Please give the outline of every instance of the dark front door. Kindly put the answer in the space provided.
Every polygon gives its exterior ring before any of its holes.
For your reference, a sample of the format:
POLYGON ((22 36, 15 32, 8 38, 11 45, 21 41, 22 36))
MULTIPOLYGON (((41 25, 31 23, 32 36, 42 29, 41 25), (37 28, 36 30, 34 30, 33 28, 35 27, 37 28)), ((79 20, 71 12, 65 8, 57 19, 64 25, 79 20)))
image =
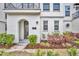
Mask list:
POLYGON ((27 39, 27 37, 29 33, 29 29, 28 22, 26 21, 24 21, 24 39, 27 39))

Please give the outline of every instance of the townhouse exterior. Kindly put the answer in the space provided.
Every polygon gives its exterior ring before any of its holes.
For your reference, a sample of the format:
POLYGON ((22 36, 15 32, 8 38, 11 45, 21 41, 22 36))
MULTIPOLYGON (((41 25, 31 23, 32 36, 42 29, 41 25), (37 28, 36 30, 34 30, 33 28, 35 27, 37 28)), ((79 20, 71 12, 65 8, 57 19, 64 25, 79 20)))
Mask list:
POLYGON ((38 38, 37 43, 38 43, 42 40, 47 40, 47 35, 52 33, 53 32, 60 32, 62 35, 62 33, 67 31, 77 33, 79 32, 79 17, 78 19, 79 15, 79 4, 77 3, 7 3, 2 5, 4 5, 4 8, 1 10, 4 12, 1 12, 7 15, 5 22, 6 20, 7 22, 7 32, 8 34, 12 34, 16 36, 15 37, 14 43, 19 43, 20 40, 22 40, 26 39, 28 35, 34 34, 37 35, 38 38), (42 39, 42 34, 45 34, 46 38, 44 39, 42 39))
POLYGON ((0 3, 0 33, 4 33, 6 30, 5 25, 6 27, 6 23, 5 14, 3 11, 4 7, 4 4, 0 3))

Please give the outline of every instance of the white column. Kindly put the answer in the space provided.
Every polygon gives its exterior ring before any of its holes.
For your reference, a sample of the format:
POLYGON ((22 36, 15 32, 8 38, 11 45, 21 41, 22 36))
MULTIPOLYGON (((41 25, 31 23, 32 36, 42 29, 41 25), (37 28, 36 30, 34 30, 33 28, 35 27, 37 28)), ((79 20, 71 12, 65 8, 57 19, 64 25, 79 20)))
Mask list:
POLYGON ((20 39, 24 39, 24 21, 21 21, 20 26, 20 39))

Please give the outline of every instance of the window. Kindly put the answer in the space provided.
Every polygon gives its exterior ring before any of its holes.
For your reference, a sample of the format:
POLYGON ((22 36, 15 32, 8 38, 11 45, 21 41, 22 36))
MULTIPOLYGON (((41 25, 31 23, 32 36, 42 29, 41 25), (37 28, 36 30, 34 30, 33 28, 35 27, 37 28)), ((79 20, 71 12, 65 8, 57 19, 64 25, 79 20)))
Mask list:
POLYGON ((55 20, 57 21, 54 21, 54 31, 58 32, 59 30, 59 21, 55 20))
POLYGON ((44 31, 48 31, 48 21, 43 21, 43 29, 44 31))
POLYGON ((78 6, 74 7, 77 9, 75 10, 79 10, 79 6, 77 7, 78 6))
POLYGON ((70 16, 70 6, 65 6, 65 16, 70 16))
POLYGON ((48 3, 43 3, 43 11, 49 11, 50 9, 50 4, 48 3))
POLYGON ((60 11, 60 3, 53 3, 53 10, 56 11, 60 11))
POLYGON ((4 8, 6 8, 6 3, 4 3, 4 8))
POLYGON ((75 3, 74 6, 76 10, 79 10, 79 3, 75 3))
POLYGON ((27 3, 27 7, 30 8, 34 8, 34 3, 27 3))

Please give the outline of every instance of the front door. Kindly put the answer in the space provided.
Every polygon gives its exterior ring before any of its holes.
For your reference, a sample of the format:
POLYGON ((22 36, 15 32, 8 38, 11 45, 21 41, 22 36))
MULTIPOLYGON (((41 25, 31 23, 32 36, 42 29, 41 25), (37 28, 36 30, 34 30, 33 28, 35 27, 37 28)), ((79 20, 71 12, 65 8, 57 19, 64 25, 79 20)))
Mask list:
POLYGON ((26 21, 24 21, 24 39, 26 39, 29 33, 29 29, 28 22, 26 21))

